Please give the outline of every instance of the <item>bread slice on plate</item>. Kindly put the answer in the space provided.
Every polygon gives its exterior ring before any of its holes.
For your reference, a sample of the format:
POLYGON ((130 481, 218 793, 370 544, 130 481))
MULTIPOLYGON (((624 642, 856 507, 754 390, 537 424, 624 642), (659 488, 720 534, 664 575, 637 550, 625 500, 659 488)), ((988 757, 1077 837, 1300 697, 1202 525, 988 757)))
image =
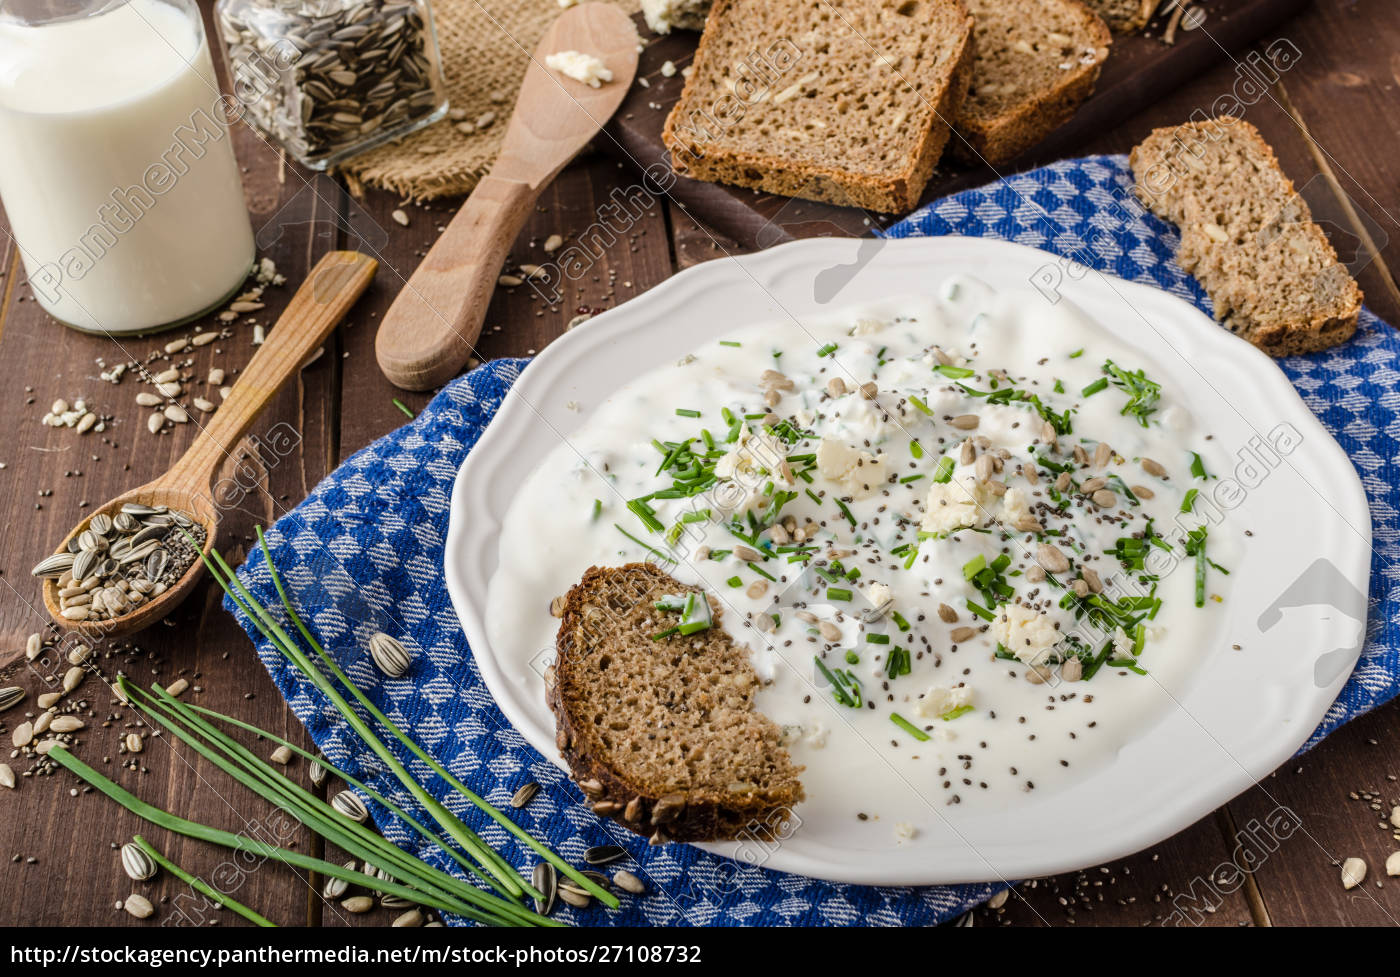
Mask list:
POLYGON ((1122 33, 1129 33, 1141 30, 1150 20, 1155 10, 1164 0, 1085 0, 1086 4, 1094 10, 1115 31, 1122 33))
POLYGON ((964 0, 974 18, 975 58, 968 94, 958 114, 956 127, 961 139, 954 139, 954 151, 964 159, 981 159, 995 166, 1014 158, 1064 123, 1092 92, 1110 48, 1111 34, 1103 20, 1078 0, 964 0))
POLYGON ((662 135, 676 172, 701 180, 730 183, 759 190, 888 212, 912 209, 943 150, 965 93, 972 63, 972 21, 962 0, 715 0, 683 92, 666 121, 662 135))
POLYGON ((547 701, 556 717, 557 743, 573 776, 594 810, 657 843, 781 836, 788 811, 804 797, 796 766, 780 743, 781 730, 753 707, 759 680, 744 649, 723 632, 717 602, 709 601, 713 626, 693 634, 656 637, 676 625, 681 615, 655 607, 667 597, 706 596, 647 563, 632 563, 619 568, 591 568, 565 598, 547 701))
POLYGON ((1175 127, 1157 129, 1132 150, 1130 161, 1136 180, 1136 194, 1150 210, 1181 228, 1177 262, 1198 279, 1213 301, 1215 317, 1228 328, 1275 358, 1313 352, 1344 342, 1353 335, 1364 296, 1278 163, 1273 151, 1250 123, 1226 116, 1175 127))

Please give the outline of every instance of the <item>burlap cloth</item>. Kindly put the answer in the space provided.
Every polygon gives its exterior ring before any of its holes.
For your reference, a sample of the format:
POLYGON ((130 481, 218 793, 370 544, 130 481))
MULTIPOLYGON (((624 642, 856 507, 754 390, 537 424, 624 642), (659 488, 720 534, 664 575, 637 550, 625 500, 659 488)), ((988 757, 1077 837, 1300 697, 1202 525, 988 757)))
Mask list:
MULTIPOLYGON (((531 53, 549 24, 562 12, 558 0, 430 0, 437 30, 453 119, 444 120, 399 140, 350 159, 339 168, 355 191, 357 182, 390 190, 412 200, 422 200, 468 193, 495 161, 531 53), (495 121, 485 128, 475 128, 475 122, 488 112, 495 112, 495 121), (463 132, 461 122, 470 123, 475 131, 463 132)), ((589 0, 593 2, 612 2, 631 13, 639 10, 639 0, 589 0)))

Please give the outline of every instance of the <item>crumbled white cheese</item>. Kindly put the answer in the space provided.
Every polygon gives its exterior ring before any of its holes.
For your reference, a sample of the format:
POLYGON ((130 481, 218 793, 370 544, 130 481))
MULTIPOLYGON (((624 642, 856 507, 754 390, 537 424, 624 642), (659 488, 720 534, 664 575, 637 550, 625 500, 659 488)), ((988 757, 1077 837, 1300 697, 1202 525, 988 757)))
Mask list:
POLYGON ((1001 645, 1023 662, 1035 663, 1043 659, 1048 651, 1059 641, 1060 633, 1048 616, 1032 608, 1014 604, 1003 605, 992 625, 992 634, 1001 645))
POLYGON ((788 487, 795 483, 789 468, 784 464, 786 457, 786 446, 778 437, 764 432, 753 432, 744 427, 737 439, 723 456, 715 462, 714 473, 719 479, 742 479, 753 480, 770 477, 788 487))
POLYGON ((684 29, 699 30, 704 27, 705 17, 710 5, 710 0, 642 0, 641 7, 648 26, 658 34, 668 34, 673 27, 684 29))
POLYGON ((677 69, 672 61, 668 60, 663 63, 660 69, 660 72, 663 77, 672 77, 677 73, 677 69))
POLYGON ((1002 498, 1002 502, 998 516, 1005 525, 1014 528, 1035 518, 1030 506, 1030 501, 1026 493, 1021 489, 1013 487, 1008 489, 1002 498))
POLYGON ((1127 634, 1121 626, 1115 629, 1113 643, 1116 657, 1130 659, 1134 658, 1134 639, 1127 634))
POLYGON ((905 841, 912 840, 917 834, 917 830, 913 825, 906 822, 897 822, 894 826, 893 831, 896 842, 901 843, 905 841))
POLYGON ((865 594, 871 605, 875 608, 880 609, 891 603, 893 599, 892 589, 886 584, 879 582, 871 582, 865 589, 865 594))
POLYGON ((973 688, 966 685, 951 687, 935 685, 930 687, 914 705, 912 710, 915 714, 925 718, 936 718, 973 703, 973 688))
POLYGON ((572 50, 551 54, 546 57, 546 67, 595 88, 600 87, 603 82, 613 81, 613 74, 599 57, 572 50))
POLYGON ((986 507, 990 500, 990 495, 984 484, 977 481, 973 475, 968 474, 961 477, 954 477, 948 483, 931 483, 925 502, 925 511, 920 527, 923 532, 945 534, 964 528, 979 525, 989 517, 986 507))
POLYGON ((878 492, 884 484, 886 476, 886 463, 884 454, 876 456, 840 440, 823 437, 816 452, 818 469, 822 476, 839 484, 855 499, 865 498, 878 492))
POLYGON ((815 722, 806 727, 804 738, 805 743, 816 750, 826 747, 830 731, 825 725, 819 722, 815 722))
POLYGON ((857 321, 852 331, 851 335, 856 336, 862 336, 874 334, 882 331, 887 324, 882 321, 870 318, 862 318, 857 321))

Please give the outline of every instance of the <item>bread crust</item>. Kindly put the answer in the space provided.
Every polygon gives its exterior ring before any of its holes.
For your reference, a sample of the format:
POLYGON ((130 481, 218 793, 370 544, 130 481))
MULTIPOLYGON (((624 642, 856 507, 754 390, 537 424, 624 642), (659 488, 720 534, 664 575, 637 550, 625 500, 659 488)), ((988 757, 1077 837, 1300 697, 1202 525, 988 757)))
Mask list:
MULTIPOLYGON (((581 637, 585 604, 591 596, 622 583, 644 600, 658 589, 700 592, 696 588, 683 586, 661 570, 648 563, 632 563, 619 568, 591 567, 565 597, 556 645, 556 657, 547 686, 547 702, 556 719, 556 744, 595 814, 606 817, 653 842, 727 840, 751 836, 762 839, 783 836, 791 808, 805 797, 799 782, 790 789, 736 794, 699 790, 662 794, 653 786, 637 782, 608 763, 588 724, 576 715, 573 684, 580 657, 574 650, 581 637)), ((721 609, 711 600, 712 616, 718 625, 721 609)))
POLYGON ((907 211, 915 207, 952 133, 951 124, 966 95, 974 59, 973 21, 961 0, 942 0, 960 10, 963 22, 948 80, 930 117, 918 150, 899 172, 886 175, 848 173, 837 166, 794 161, 773 155, 736 148, 709 146, 704 153, 696 153, 678 133, 677 127, 703 83, 701 68, 712 54, 716 44, 714 26, 739 0, 715 0, 694 59, 695 70, 665 122, 662 135, 676 173, 700 180, 727 183, 783 195, 890 213, 907 211))
MULTIPOLYGON (((1208 275, 1201 278, 1201 284, 1211 296, 1218 322, 1274 358, 1318 352, 1348 340, 1355 333, 1364 294, 1341 263, 1322 229, 1309 219, 1303 231, 1332 262, 1326 273, 1337 290, 1337 309, 1325 315, 1315 311, 1290 321, 1262 322, 1230 307, 1217 285, 1208 275)), ((1194 133, 1201 138, 1228 138, 1245 142, 1255 163, 1273 170, 1286 188, 1287 197, 1296 194, 1294 184, 1284 173, 1273 150, 1255 127, 1242 119, 1226 116, 1156 129, 1130 151, 1130 165, 1136 177, 1134 192, 1147 208, 1164 219, 1180 224, 1185 215, 1175 212, 1168 199, 1167 189, 1154 189, 1151 173, 1165 162, 1162 148, 1189 144, 1194 133)), ((1202 258, 1220 245, 1189 224, 1182 227, 1177 259, 1183 269, 1194 274, 1202 258)), ((1318 282, 1296 284, 1300 290, 1315 288, 1318 282)))
POLYGON ((958 117, 955 128, 962 138, 953 140, 953 152, 958 158, 971 162, 982 161, 995 166, 1010 161, 1032 147, 1070 119, 1078 108, 1093 92, 1112 43, 1112 36, 1108 26, 1095 12, 1078 0, 1061 0, 1066 6, 1078 8, 1092 37, 1086 42, 1100 54, 1093 64, 1076 66, 1055 88, 1040 92, 999 116, 983 120, 971 117, 965 112, 958 117))

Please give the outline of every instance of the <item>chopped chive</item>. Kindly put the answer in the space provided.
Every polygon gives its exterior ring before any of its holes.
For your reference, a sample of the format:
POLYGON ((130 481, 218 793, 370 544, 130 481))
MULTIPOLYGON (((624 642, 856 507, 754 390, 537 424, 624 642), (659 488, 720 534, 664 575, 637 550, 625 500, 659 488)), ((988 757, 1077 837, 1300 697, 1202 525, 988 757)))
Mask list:
POLYGON ((901 484, 908 484, 919 480, 925 477, 925 475, 921 473, 902 477, 899 480, 901 484))
POLYGON ((860 660, 859 654, 853 650, 848 650, 844 656, 846 663, 853 665, 858 664, 860 660))
POLYGON ((868 633, 863 637, 867 643, 885 645, 889 644, 890 640, 888 635, 880 633, 868 633))
POLYGON ((982 619, 989 622, 995 619, 993 612, 969 599, 964 602, 969 610, 982 619))
POLYGON ((850 601, 854 595, 850 589, 842 588, 828 587, 826 593, 827 599, 835 601, 850 601))
POLYGON ((1075 359, 1081 357, 1085 352, 1083 348, 1077 350, 1070 353, 1069 356, 1070 359, 1075 359))
POLYGON ((743 345, 740 342, 734 341, 719 341, 719 344, 723 346, 739 348, 743 345))
POLYGON ((891 611, 890 616, 895 622, 897 626, 901 631, 906 632, 910 630, 911 625, 896 611, 891 611))
POLYGON ((952 458, 948 456, 943 456, 940 460, 933 478, 936 483, 948 483, 951 479, 955 464, 952 458))
POLYGON ((1190 468, 1191 474, 1196 478, 1205 480, 1208 476, 1202 459, 1198 452, 1191 452, 1193 460, 1190 468))
POLYGON ((1198 494, 1198 489, 1192 488, 1187 491, 1180 508, 1180 512, 1185 513, 1190 513, 1193 509, 1195 500, 1198 494))
POLYGON ((915 726, 898 713, 891 713, 890 717, 892 722, 920 742, 928 741, 930 738, 929 734, 915 726))
POLYGON ((831 355, 839 348, 837 343, 833 342, 820 347, 817 352, 818 358, 823 358, 831 355))
POLYGON ((969 712, 973 711, 975 707, 971 705, 963 705, 950 710, 939 717, 944 721, 952 721, 969 712))
POLYGON ((415 418, 415 413, 398 399, 394 398, 392 402, 395 406, 409 418, 411 419, 415 418))
POLYGON ((912 456, 916 459, 922 459, 924 452, 921 444, 917 439, 910 442, 910 451, 912 456))
POLYGON ((934 412, 923 400, 918 397, 911 394, 907 398, 919 411, 928 416, 933 416, 934 412))
POLYGON ((677 416, 680 416, 692 418, 698 418, 702 416, 700 411, 691 409, 684 409, 678 408, 675 412, 677 416))
POLYGON ((1092 382, 1084 387, 1081 392, 1082 396, 1089 397, 1108 388, 1109 382, 1107 377, 1102 377, 1092 382))
POLYGON ((964 564, 962 570, 965 580, 971 580, 987 567, 987 562, 984 555, 979 554, 975 557, 964 564))
POLYGON ((736 575, 729 578, 726 582, 730 588, 737 588, 742 586, 742 579, 736 575))
POLYGON ((971 377, 975 375, 975 371, 969 368, 962 367, 946 364, 941 364, 934 367, 935 371, 951 379, 963 379, 971 377))
POLYGON ((603 502, 599 499, 594 499, 591 516, 591 521, 596 521, 599 517, 603 508, 603 502))
POLYGON ((776 582, 776 578, 772 575, 753 562, 745 564, 753 571, 759 575, 773 582, 776 582))

